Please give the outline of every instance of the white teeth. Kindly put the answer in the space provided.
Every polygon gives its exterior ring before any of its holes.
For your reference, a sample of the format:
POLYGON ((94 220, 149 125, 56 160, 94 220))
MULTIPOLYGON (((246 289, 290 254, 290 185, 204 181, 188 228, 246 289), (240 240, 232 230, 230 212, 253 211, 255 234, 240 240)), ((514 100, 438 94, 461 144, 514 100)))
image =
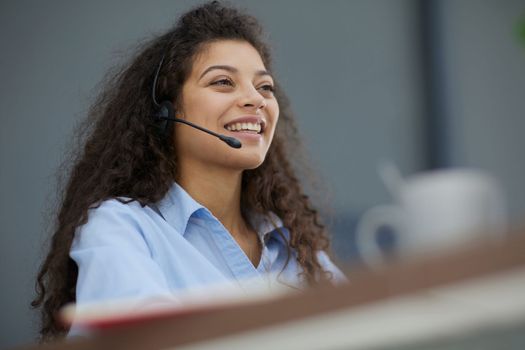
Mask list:
POLYGON ((243 122, 245 123, 235 123, 227 125, 226 128, 229 131, 241 131, 245 130, 246 131, 253 131, 257 133, 260 133, 262 129, 262 125, 258 123, 254 123, 248 122, 249 123, 243 122))

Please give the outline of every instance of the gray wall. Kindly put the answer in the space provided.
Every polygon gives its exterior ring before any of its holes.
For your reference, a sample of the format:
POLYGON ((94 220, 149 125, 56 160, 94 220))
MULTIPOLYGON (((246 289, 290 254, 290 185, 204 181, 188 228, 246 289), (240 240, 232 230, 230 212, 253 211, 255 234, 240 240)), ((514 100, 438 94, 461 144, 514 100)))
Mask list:
MULTIPOLYGON (((67 145, 73 125, 84 116, 105 71, 119 61, 137 41, 164 29, 194 1, 134 1, 112 0, 83 2, 59 1, 13 1, 0 3, 1 82, 0 109, 2 124, 0 131, 0 277, 2 281, 0 332, 0 347, 29 342, 35 337, 34 315, 27 306, 33 295, 34 274, 45 250, 45 213, 51 206, 55 170, 67 145)), ((416 1, 362 0, 352 1, 235 1, 259 17, 264 24, 274 45, 277 74, 290 96, 315 168, 319 169, 331 193, 333 206, 341 222, 351 222, 359 212, 372 205, 390 200, 376 174, 376 163, 382 159, 393 159, 406 174, 420 170, 424 163, 422 128, 422 82, 416 1)), ((482 166, 496 173, 512 191, 510 199, 516 217, 525 212, 525 191, 519 183, 525 173, 518 151, 525 143, 521 137, 523 106, 525 55, 513 36, 512 29, 517 16, 525 10, 525 1, 444 1, 439 16, 442 26, 447 110, 453 137, 446 145, 452 164, 482 166)), ((340 257, 347 260, 350 225, 340 224, 336 231, 340 257)))
POLYGON ((512 219, 516 222, 525 222, 525 188, 523 184, 525 165, 523 154, 525 147, 525 42, 517 39, 517 24, 525 19, 525 1, 521 0, 491 1, 467 0, 458 1, 448 0, 440 2, 439 16, 441 16, 443 69, 446 84, 445 88, 447 107, 447 115, 450 139, 447 145, 450 163, 454 165, 470 165, 487 169, 500 179, 506 188, 512 219))

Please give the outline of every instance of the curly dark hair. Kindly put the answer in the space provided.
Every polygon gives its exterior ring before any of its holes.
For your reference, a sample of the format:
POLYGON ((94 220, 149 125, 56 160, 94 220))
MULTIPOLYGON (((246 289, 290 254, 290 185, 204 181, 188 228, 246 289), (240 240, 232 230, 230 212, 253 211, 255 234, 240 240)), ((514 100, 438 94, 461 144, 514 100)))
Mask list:
MULTIPOLYGON (((160 100, 178 101, 181 89, 192 68, 192 61, 203 45, 218 40, 229 39, 246 41, 257 49, 266 67, 270 69, 270 52, 262 37, 262 31, 256 19, 234 8, 215 1, 195 8, 183 15, 172 29, 142 45, 135 56, 117 72, 112 73, 89 111, 87 119, 79 128, 82 135, 81 146, 74 152, 57 210, 49 252, 39 271, 36 284, 37 294, 31 306, 41 309, 41 341, 62 337, 68 329, 54 320, 57 311, 67 303, 75 301, 75 296, 78 268, 69 253, 76 229, 87 222, 88 210, 111 198, 126 197, 145 205, 157 202, 163 198, 177 177, 177 166, 172 131, 167 138, 159 135, 157 123, 152 117, 156 109, 151 97, 154 74, 160 60, 165 54, 165 59, 158 78, 157 95, 160 100)), ((294 249, 305 280, 311 285, 330 277, 322 268, 315 252, 328 249, 329 243, 325 229, 302 187, 289 160, 290 152, 296 152, 299 140, 287 99, 277 85, 275 95, 280 107, 280 118, 273 141, 262 165, 255 169, 243 171, 241 206, 262 214, 273 212, 279 216, 290 232, 289 250, 294 249)))

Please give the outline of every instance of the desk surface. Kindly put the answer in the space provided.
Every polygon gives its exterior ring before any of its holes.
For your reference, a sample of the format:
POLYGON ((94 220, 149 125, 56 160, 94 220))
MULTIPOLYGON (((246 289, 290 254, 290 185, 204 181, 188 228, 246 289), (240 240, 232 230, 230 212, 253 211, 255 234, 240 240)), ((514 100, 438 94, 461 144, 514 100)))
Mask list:
POLYGON ((93 338, 45 345, 43 349, 167 349, 172 348, 194 350, 201 349, 270 348, 288 343, 287 349, 315 349, 342 348, 349 349, 394 347, 409 348, 411 344, 429 344, 427 349, 447 349, 447 339, 466 337, 476 330, 495 335, 490 339, 496 339, 498 334, 515 333, 518 338, 525 326, 525 298, 519 298, 519 292, 525 290, 525 233, 516 231, 504 240, 479 242, 465 249, 418 261, 400 262, 374 272, 363 270, 350 272, 351 283, 340 287, 323 286, 293 295, 287 295, 274 299, 184 316, 169 317, 105 331, 93 338), (388 342, 366 343, 366 334, 369 340, 388 340, 388 342), (412 335, 411 342, 402 337, 412 335), (454 335, 455 330, 465 330, 454 335))

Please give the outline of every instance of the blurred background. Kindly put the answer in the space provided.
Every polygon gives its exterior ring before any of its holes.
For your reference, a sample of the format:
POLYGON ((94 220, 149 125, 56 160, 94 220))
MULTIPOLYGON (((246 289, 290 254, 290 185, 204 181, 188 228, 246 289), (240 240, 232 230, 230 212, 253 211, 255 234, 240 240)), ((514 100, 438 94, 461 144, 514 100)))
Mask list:
MULTIPOLYGON (((377 173, 377 164, 385 159, 395 162, 406 176, 423 170, 454 166, 471 166, 487 170, 501 182, 506 192, 512 222, 518 225, 525 213, 525 164, 522 153, 525 149, 525 0, 431 0, 231 1, 254 14, 263 23, 273 47, 276 74, 291 100, 312 165, 323 185, 317 189, 333 209, 322 211, 333 235, 333 249, 338 262, 347 263, 358 259, 353 236, 356 221, 366 208, 392 201, 377 173)), ((47 216, 54 197, 55 172, 69 144, 74 125, 84 117, 105 72, 126 57, 138 42, 168 28, 180 14, 201 1, 135 0, 75 1, 5 1, 0 2, 0 34, 2 51, 0 69, 0 143, 0 257, 1 299, 0 348, 31 342, 36 338, 37 314, 28 306, 34 295, 35 274, 45 252, 47 216)))

